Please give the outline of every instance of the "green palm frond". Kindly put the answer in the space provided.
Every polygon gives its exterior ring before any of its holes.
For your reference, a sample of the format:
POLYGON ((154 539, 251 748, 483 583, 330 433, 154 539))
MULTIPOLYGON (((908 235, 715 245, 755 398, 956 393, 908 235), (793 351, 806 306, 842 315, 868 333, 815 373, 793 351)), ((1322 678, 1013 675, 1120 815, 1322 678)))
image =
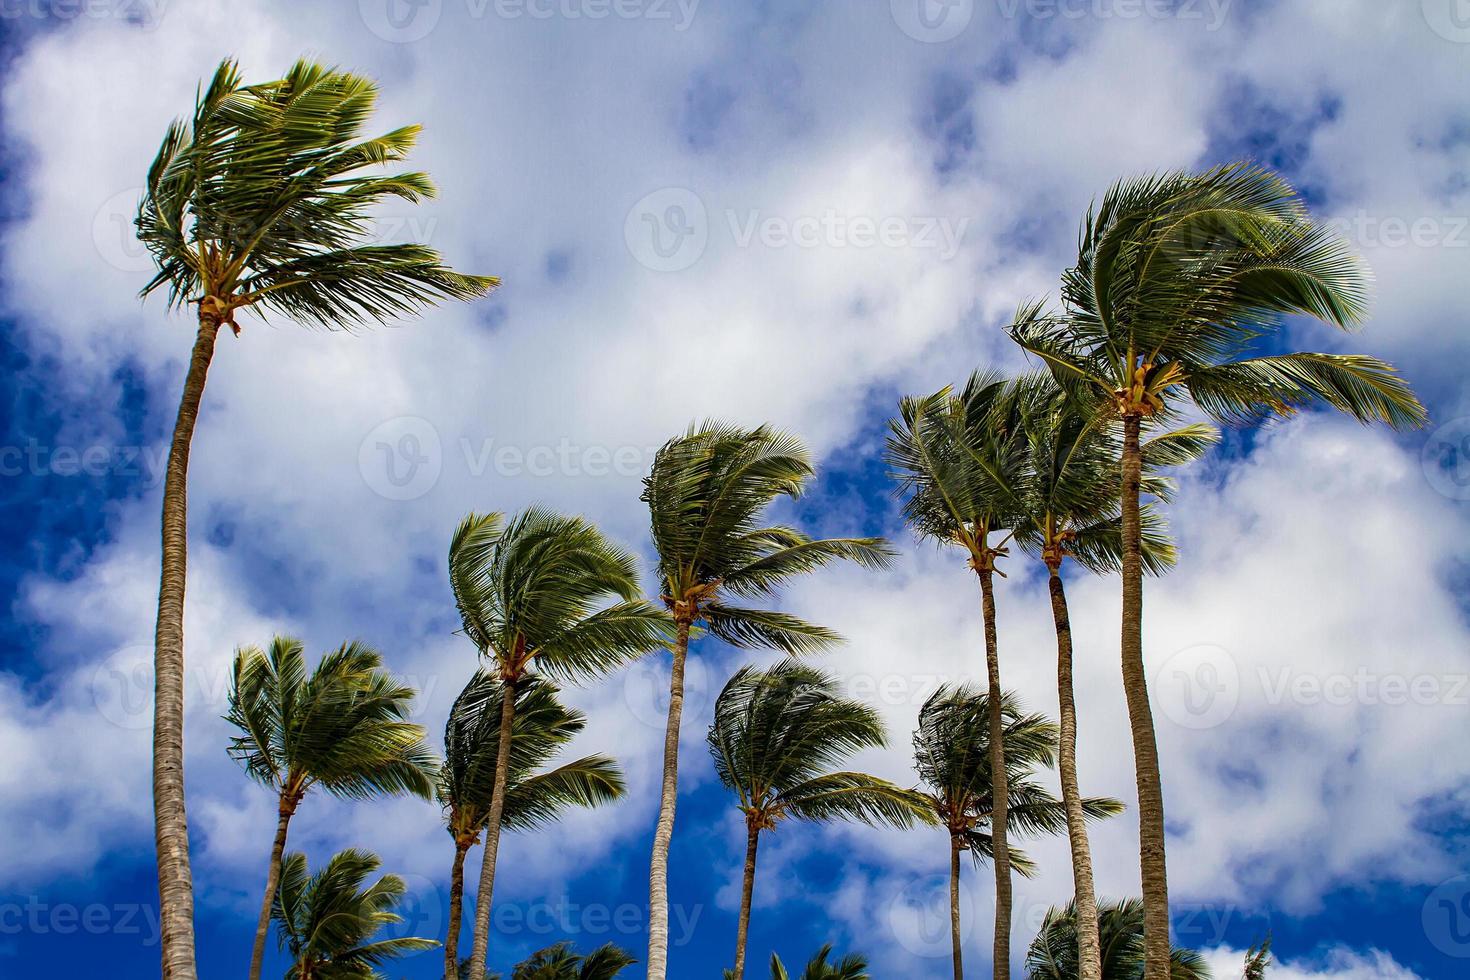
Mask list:
MULTIPOLYGON (((1142 975, 1144 959, 1143 930, 1143 903, 1138 899, 1128 899, 1120 902, 1100 901, 1098 909, 1103 980, 1131 980, 1142 975)), ((1079 976, 1078 945, 1074 903, 1063 907, 1049 909, 1025 959, 1026 980, 1075 980, 1079 976)), ((1212 975, 1203 957, 1194 950, 1174 946, 1171 956, 1171 980, 1211 980, 1212 975)))
POLYGON ((234 309, 276 312, 304 323, 337 329, 414 313, 442 299, 468 299, 483 295, 499 284, 494 277, 464 275, 449 269, 435 251, 419 244, 374 244, 375 223, 384 206, 396 200, 412 204, 434 195, 434 186, 422 172, 379 173, 378 169, 404 160, 416 141, 420 127, 408 125, 371 139, 360 135, 376 104, 377 86, 366 77, 300 60, 278 81, 246 86, 233 60, 225 60, 197 99, 192 117, 170 124, 150 169, 136 220, 138 238, 156 259, 157 271, 141 293, 165 290, 172 306, 213 296, 222 321, 232 323, 234 309))

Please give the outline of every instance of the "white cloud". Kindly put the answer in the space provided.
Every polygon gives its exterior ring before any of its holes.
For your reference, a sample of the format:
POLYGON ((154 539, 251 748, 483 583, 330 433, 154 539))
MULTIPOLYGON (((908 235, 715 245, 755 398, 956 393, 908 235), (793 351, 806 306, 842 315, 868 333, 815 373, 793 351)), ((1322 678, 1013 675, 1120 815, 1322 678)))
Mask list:
MULTIPOLYGON (((1273 957, 1273 965, 1266 971, 1273 980, 1422 980, 1419 974, 1397 962, 1389 953, 1376 949, 1360 951, 1344 946, 1333 946, 1317 955, 1288 960, 1273 957)), ((1233 977, 1241 972, 1245 951, 1221 947, 1206 951, 1206 959, 1216 977, 1222 980, 1233 977)))

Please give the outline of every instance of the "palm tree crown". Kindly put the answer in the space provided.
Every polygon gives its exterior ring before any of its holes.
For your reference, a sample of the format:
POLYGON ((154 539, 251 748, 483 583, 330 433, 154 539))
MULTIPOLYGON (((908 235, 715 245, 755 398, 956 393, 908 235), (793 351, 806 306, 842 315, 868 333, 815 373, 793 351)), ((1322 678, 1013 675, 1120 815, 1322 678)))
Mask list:
POLYGON ((765 426, 747 430, 709 421, 666 443, 657 454, 641 498, 649 504, 664 600, 677 620, 701 625, 723 641, 740 648, 772 647, 793 654, 809 652, 837 641, 834 632, 784 613, 733 605, 729 598, 758 599, 772 597, 786 580, 843 559, 871 568, 885 568, 893 554, 880 538, 813 539, 793 527, 763 524, 766 508, 779 496, 798 498, 814 471, 808 451, 798 439, 765 426))
POLYGON ((284 800, 298 803, 308 790, 317 786, 335 796, 363 800, 377 795, 408 793, 429 798, 437 763, 423 739, 424 729, 410 720, 415 690, 399 683, 382 668, 380 654, 355 641, 326 655, 309 674, 300 640, 276 636, 267 653, 255 647, 242 648, 235 656, 227 719, 243 733, 231 739, 229 751, 251 777, 279 792, 284 800))
POLYGON ((789 658, 764 671, 748 664, 736 672, 718 696, 708 741, 721 783, 737 796, 749 828, 769 831, 786 819, 824 821, 837 818, 904 827, 931 819, 923 796, 873 776, 831 769, 857 750, 885 745, 887 735, 875 709, 841 697, 839 682, 830 675, 789 658))
POLYGON ((141 292, 166 288, 171 306, 198 302, 201 315, 233 326, 236 309, 271 310, 302 322, 331 328, 384 320, 420 309, 442 298, 471 299, 497 286, 497 278, 458 274, 442 264, 438 253, 420 244, 374 244, 373 214, 384 201, 395 198, 416 203, 436 193, 426 173, 380 174, 363 171, 404 160, 421 130, 408 125, 371 139, 360 135, 375 106, 378 90, 370 78, 300 60, 280 80, 246 86, 234 61, 225 60, 198 98, 192 119, 171 124, 149 171, 137 219, 138 238, 153 252, 159 270, 141 292))
MULTIPOLYGON (((1144 911, 1142 901, 1136 898, 1118 902, 1099 902, 1099 916, 1102 980, 1141 980, 1144 973, 1144 911)), ((1070 903, 1067 907, 1049 909, 1038 933, 1028 950, 1025 966, 1028 980, 1075 980, 1079 977, 1075 910, 1070 903)), ((1210 980, 1212 974, 1203 957, 1193 950, 1175 946, 1171 953, 1170 980, 1210 980)))
POLYGON ((350 848, 334 855, 323 869, 309 876, 305 855, 296 852, 286 856, 273 914, 281 946, 288 951, 294 963, 286 974, 287 980, 385 980, 379 968, 404 955, 437 947, 436 940, 415 937, 375 939, 380 930, 403 920, 393 910, 406 892, 405 883, 395 875, 386 875, 364 888, 366 881, 381 865, 377 855, 350 848))
MULTIPOLYGON (((859 953, 850 953, 835 962, 829 963, 828 958, 832 953, 831 943, 825 945, 809 960, 798 980, 869 980, 868 965, 866 958, 859 953)), ((779 957, 773 953, 771 960, 771 980, 790 980, 790 976, 779 957)))

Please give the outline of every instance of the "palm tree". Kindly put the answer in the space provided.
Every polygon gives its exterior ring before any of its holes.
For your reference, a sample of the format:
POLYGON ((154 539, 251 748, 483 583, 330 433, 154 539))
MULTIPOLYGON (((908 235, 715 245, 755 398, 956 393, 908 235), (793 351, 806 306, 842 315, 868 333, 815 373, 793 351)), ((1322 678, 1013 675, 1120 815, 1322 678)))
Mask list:
POLYGON ((996 541, 991 536, 1013 527, 1019 515, 1019 493, 1024 478, 1025 446, 1020 427, 1018 387, 992 372, 976 371, 958 395, 946 388, 926 398, 903 398, 899 418, 891 421, 886 457, 905 499, 904 518, 918 536, 943 544, 963 547, 980 582, 989 697, 989 744, 995 776, 992 832, 997 845, 994 866, 996 897, 993 960, 994 980, 1008 980, 1010 967, 1011 873, 1008 834, 1009 788, 1003 759, 1002 695, 993 582, 998 558, 1006 556, 1009 534, 996 541))
MULTIPOLYGON (((576 759, 548 771, 540 770, 586 726, 586 716, 560 703, 556 686, 543 678, 527 677, 517 686, 505 804, 500 818, 503 829, 528 830, 554 822, 569 805, 593 807, 619 800, 626 792, 621 770, 611 758, 599 754, 576 759)), ((504 686, 492 672, 480 669, 455 701, 445 728, 445 760, 441 768, 438 793, 456 850, 452 866, 445 971, 446 980, 456 980, 458 973, 458 944, 462 913, 464 860, 488 821, 493 804, 504 686)))
POLYGON ((662 598, 675 623, 668 717, 664 741, 662 790, 651 859, 648 980, 666 980, 668 934, 667 865, 675 813, 679 741, 685 664, 692 632, 698 627, 739 649, 772 648, 796 655, 828 647, 840 638, 832 631, 783 612, 737 605, 731 600, 771 598, 788 579, 844 559, 872 568, 885 567, 893 554, 879 538, 813 539, 791 526, 763 525, 767 506, 780 496, 798 498, 814 472, 809 453, 799 439, 766 426, 750 430, 708 421, 667 442, 657 453, 641 498, 650 505, 652 538, 658 555, 662 598))
MULTIPOLYGON (((1098 907, 1102 957, 1102 980, 1141 980, 1144 976, 1144 910, 1141 900, 1131 899, 1121 902, 1104 902, 1098 907)), ((1027 980, 1079 980, 1078 946, 1075 907, 1070 904, 1064 908, 1048 910, 1040 930, 1029 948, 1026 962, 1027 980)), ((1169 980, 1211 980, 1211 972, 1203 957, 1194 950, 1176 947, 1170 949, 1169 980)))
POLYGON ((456 530, 449 550, 449 578, 464 631, 503 685, 492 790, 484 826, 485 848, 477 896, 470 976, 480 976, 485 969, 495 868, 510 778, 514 723, 520 686, 535 673, 573 680, 596 676, 629 662, 669 638, 668 616, 641 598, 635 558, 611 543, 589 522, 532 506, 506 524, 500 514, 468 515, 456 530))
MULTIPOLYGON (((871 980, 867 970, 867 960, 860 954, 853 953, 845 956, 836 963, 828 963, 827 959, 831 954, 832 946, 830 943, 823 946, 808 962, 799 980, 871 980)), ((773 954, 771 960, 771 980, 790 980, 789 975, 778 956, 773 954)))
POLYGON ((1267 968, 1273 963, 1271 952, 1272 937, 1268 934, 1259 944, 1252 945, 1246 954, 1243 971, 1243 980, 1264 980, 1267 968))
POLYGON ((1047 316, 1038 303, 1025 311, 1010 333, 1023 348, 1041 358, 1057 380, 1102 421, 1121 422, 1122 613, 1121 659, 1134 748, 1139 802, 1141 869, 1148 955, 1147 980, 1167 980, 1169 920, 1161 778, 1142 655, 1142 430, 1192 405, 1222 423, 1257 423, 1322 402, 1365 422, 1380 421, 1395 427, 1423 425, 1426 410, 1391 366, 1370 356, 1315 353, 1260 353, 1263 342, 1279 333, 1283 316, 1300 313, 1348 330, 1365 315, 1370 278, 1347 244, 1313 221, 1297 193, 1279 176, 1255 165, 1235 164, 1198 174, 1175 172, 1116 183, 1084 221, 1078 263, 1063 275, 1064 313, 1047 316))
POLYGON ((856 750, 884 746, 887 736, 877 712, 867 705, 843 698, 836 678, 788 658, 764 671, 748 665, 736 671, 718 696, 708 740, 718 776, 725 787, 736 794, 745 819, 747 841, 733 978, 743 978, 759 836, 787 819, 818 821, 841 819, 900 827, 933 820, 925 796, 865 773, 831 770, 856 750))
POLYGON ((258 980, 290 822, 306 794, 316 786, 335 796, 352 800, 407 793, 429 798, 437 765, 424 740, 424 728, 409 721, 415 690, 400 684, 382 668, 381 655, 357 642, 349 643, 324 656, 309 675, 300 640, 276 636, 267 653, 255 646, 238 649, 233 664, 226 719, 243 733, 232 738, 228 751, 249 776, 276 792, 279 819, 269 861, 266 884, 251 957, 250 979, 258 980))
POLYGON ((288 951, 294 963, 286 974, 287 980, 387 980, 377 968, 401 956, 434 948, 439 944, 431 939, 414 937, 373 939, 383 927, 403 921, 393 910, 405 893, 405 883, 395 875, 386 875, 364 888, 367 879, 381 864, 376 854, 350 848, 334 855, 323 870, 309 876, 305 854, 290 853, 283 862, 279 893, 272 911, 281 945, 288 951))
MULTIPOLYGON (((577 954, 569 942, 564 941, 535 952, 513 968, 510 980, 611 980, 636 961, 627 951, 609 942, 585 955, 577 954)), ((500 980, 499 975, 487 975, 487 980, 500 980)))
POLYGON ((170 125, 149 171, 136 222, 138 239, 151 251, 158 268, 141 295, 165 288, 171 307, 197 306, 197 330, 170 446, 162 507, 162 565, 156 626, 153 788, 161 915, 163 976, 171 980, 195 978, 192 895, 183 781, 183 619, 187 548, 187 472, 191 442, 218 330, 228 324, 238 335, 237 311, 271 312, 302 323, 332 328, 413 313, 445 298, 468 299, 486 294, 498 280, 454 273, 425 245, 371 243, 373 215, 381 203, 396 198, 412 203, 435 193, 424 173, 368 175, 362 169, 401 161, 414 144, 420 127, 405 126, 373 139, 359 138, 378 94, 370 79, 301 60, 280 80, 246 87, 234 62, 226 59, 197 99, 193 116, 170 125))
MULTIPOLYGON (((968 850, 977 868, 986 860, 994 861, 999 843, 993 832, 996 800, 988 722, 990 715, 989 695, 963 686, 942 686, 923 704, 913 741, 917 773, 927 789, 924 795, 936 821, 947 829, 950 839, 950 903, 953 971, 955 980, 963 979, 959 893, 961 853, 968 850)), ((1059 834, 1067 828, 1065 807, 1032 778, 1037 768, 1054 766, 1058 734, 1058 727, 1038 714, 1024 714, 1012 694, 1002 696, 1001 713, 1006 722, 1003 735, 1011 807, 1009 815, 1014 829, 1021 834, 1059 834)), ((1096 819, 1122 812, 1122 803, 1108 798, 1084 798, 1081 802, 1085 816, 1096 819)), ((1023 876, 1034 874, 1035 866, 1025 854, 1008 845, 1010 864, 1023 876)))
MULTIPOLYGON (((1077 768, 1077 719, 1073 677, 1073 652, 1069 612, 1061 569, 1067 556, 1094 573, 1116 573, 1121 549, 1119 459, 1120 451, 1114 428, 1100 425, 1042 377, 1026 381, 1021 407, 1028 454, 1027 475, 1015 538, 1022 548, 1045 565, 1058 650, 1057 669, 1060 732, 1058 766, 1072 857, 1080 980, 1101 980, 1096 898, 1077 768)), ((1154 474, 1156 469, 1189 461, 1206 451, 1217 436, 1211 427, 1196 424, 1161 434, 1142 444, 1145 478, 1151 494, 1166 501, 1171 488, 1169 481, 1154 474)), ((1146 571, 1158 573, 1175 563, 1175 550, 1153 509, 1142 509, 1142 555, 1146 571)))

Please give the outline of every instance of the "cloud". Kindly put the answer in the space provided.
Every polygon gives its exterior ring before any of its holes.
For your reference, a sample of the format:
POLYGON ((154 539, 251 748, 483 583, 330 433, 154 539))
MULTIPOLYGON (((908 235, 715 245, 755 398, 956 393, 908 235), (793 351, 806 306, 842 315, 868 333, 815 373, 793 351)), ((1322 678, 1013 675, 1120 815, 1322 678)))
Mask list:
MULTIPOLYGON (((1267 972, 1274 980, 1421 980, 1420 974, 1400 964, 1387 952, 1375 949, 1360 951, 1344 946, 1333 946, 1314 956, 1285 960, 1273 957, 1274 962, 1267 972)), ((1206 960, 1216 977, 1225 978, 1239 974, 1246 951, 1220 947, 1205 952, 1206 960)))

